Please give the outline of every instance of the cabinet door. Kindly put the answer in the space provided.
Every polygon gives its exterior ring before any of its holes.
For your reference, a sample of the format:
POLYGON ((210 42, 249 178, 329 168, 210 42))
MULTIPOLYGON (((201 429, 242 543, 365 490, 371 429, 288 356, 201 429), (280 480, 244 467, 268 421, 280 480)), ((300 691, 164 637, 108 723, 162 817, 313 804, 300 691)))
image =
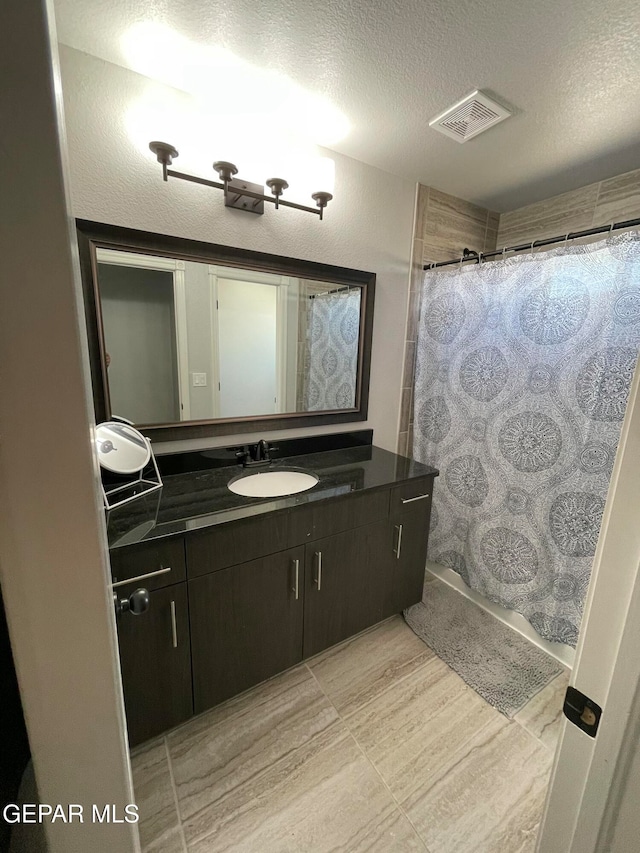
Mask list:
POLYGON ((305 545, 305 623, 304 658, 309 657, 363 630, 384 618, 385 607, 390 595, 393 571, 390 558, 389 528, 386 520, 351 530, 305 545))
POLYGON ((428 505, 395 516, 391 522, 393 574, 393 593, 391 597, 392 609, 386 615, 403 610, 408 607, 421 601, 422 597, 426 563, 430 512, 430 501, 428 505))
MULTIPOLYGON (((151 592, 149 610, 139 616, 124 611, 118 618, 118 636, 123 687, 130 745, 135 746, 181 723, 193 714, 187 593, 186 582, 151 592)), ((117 590, 120 597, 127 597, 134 588, 124 587, 117 590)))
POLYGON ((198 713, 260 682, 300 661, 302 657, 303 585, 304 548, 295 548, 189 580, 189 588, 195 709, 198 713))

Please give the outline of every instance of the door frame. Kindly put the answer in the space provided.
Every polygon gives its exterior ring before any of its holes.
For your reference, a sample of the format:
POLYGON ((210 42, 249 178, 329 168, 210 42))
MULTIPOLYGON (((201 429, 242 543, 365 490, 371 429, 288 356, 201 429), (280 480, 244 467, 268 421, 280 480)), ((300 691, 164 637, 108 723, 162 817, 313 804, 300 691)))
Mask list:
POLYGON ((611 835, 619 807, 625 795, 625 745, 640 719, 640 703, 637 693, 640 682, 640 656, 637 652, 640 640, 640 526, 638 515, 640 504, 640 369, 636 365, 605 507, 570 683, 598 704, 604 710, 596 739, 592 738, 563 718, 543 819, 538 838, 537 853, 594 853, 608 850, 606 838, 611 835))
POLYGON ((177 365, 178 391, 181 420, 191 420, 190 409, 188 339, 186 301, 185 262, 181 260, 96 247, 96 262, 142 269, 173 272, 173 286, 177 365))

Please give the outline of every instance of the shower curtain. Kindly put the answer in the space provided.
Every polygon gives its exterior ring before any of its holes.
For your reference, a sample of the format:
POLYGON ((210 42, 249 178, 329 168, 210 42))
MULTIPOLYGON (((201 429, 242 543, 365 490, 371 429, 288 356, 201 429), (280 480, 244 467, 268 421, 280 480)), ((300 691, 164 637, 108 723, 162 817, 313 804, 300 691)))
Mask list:
POLYGON ((310 300, 305 358, 305 408, 309 411, 351 408, 355 406, 360 310, 360 287, 333 293, 319 293, 310 300))
POLYGON ((421 302, 414 398, 414 458, 439 467, 441 474, 435 487, 429 550, 430 559, 455 570, 470 587, 503 606, 523 614, 543 638, 575 647, 614 458, 640 343, 640 232, 632 232, 601 242, 425 274, 421 302))

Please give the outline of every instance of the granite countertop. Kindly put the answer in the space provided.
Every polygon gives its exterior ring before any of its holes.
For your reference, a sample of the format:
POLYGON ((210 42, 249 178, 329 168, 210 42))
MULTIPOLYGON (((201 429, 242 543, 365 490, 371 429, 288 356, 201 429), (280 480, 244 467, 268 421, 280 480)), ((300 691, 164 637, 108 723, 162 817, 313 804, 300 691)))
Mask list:
POLYGON ((109 547, 115 548, 199 529, 259 514, 285 509, 367 489, 383 488, 418 477, 438 475, 437 469, 370 445, 279 458, 268 467, 242 469, 238 464, 163 476, 163 489, 141 497, 108 513, 107 524, 109 547), (306 492, 277 498, 249 498, 234 494, 226 487, 229 481, 245 471, 247 475, 263 471, 294 468, 313 473, 319 478, 318 484, 306 492))

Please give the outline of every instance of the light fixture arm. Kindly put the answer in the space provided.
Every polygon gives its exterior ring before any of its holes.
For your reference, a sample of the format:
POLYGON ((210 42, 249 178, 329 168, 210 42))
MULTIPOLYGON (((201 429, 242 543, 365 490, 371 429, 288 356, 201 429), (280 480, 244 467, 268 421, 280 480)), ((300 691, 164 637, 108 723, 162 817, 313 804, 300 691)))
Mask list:
POLYGON ((276 209, 282 206, 315 214, 322 220, 324 208, 333 197, 329 192, 317 192, 312 194, 316 207, 307 206, 284 200, 281 195, 289 186, 286 180, 279 178, 271 178, 266 181, 273 195, 265 195, 263 186, 233 178, 238 171, 235 165, 227 161, 216 161, 212 166, 222 180, 214 181, 183 173, 169 168, 173 161, 178 155, 178 151, 170 144, 158 141, 151 141, 148 146, 162 166, 164 182, 171 177, 214 188, 224 190, 225 206, 259 214, 263 213, 263 202, 273 203, 276 209))

